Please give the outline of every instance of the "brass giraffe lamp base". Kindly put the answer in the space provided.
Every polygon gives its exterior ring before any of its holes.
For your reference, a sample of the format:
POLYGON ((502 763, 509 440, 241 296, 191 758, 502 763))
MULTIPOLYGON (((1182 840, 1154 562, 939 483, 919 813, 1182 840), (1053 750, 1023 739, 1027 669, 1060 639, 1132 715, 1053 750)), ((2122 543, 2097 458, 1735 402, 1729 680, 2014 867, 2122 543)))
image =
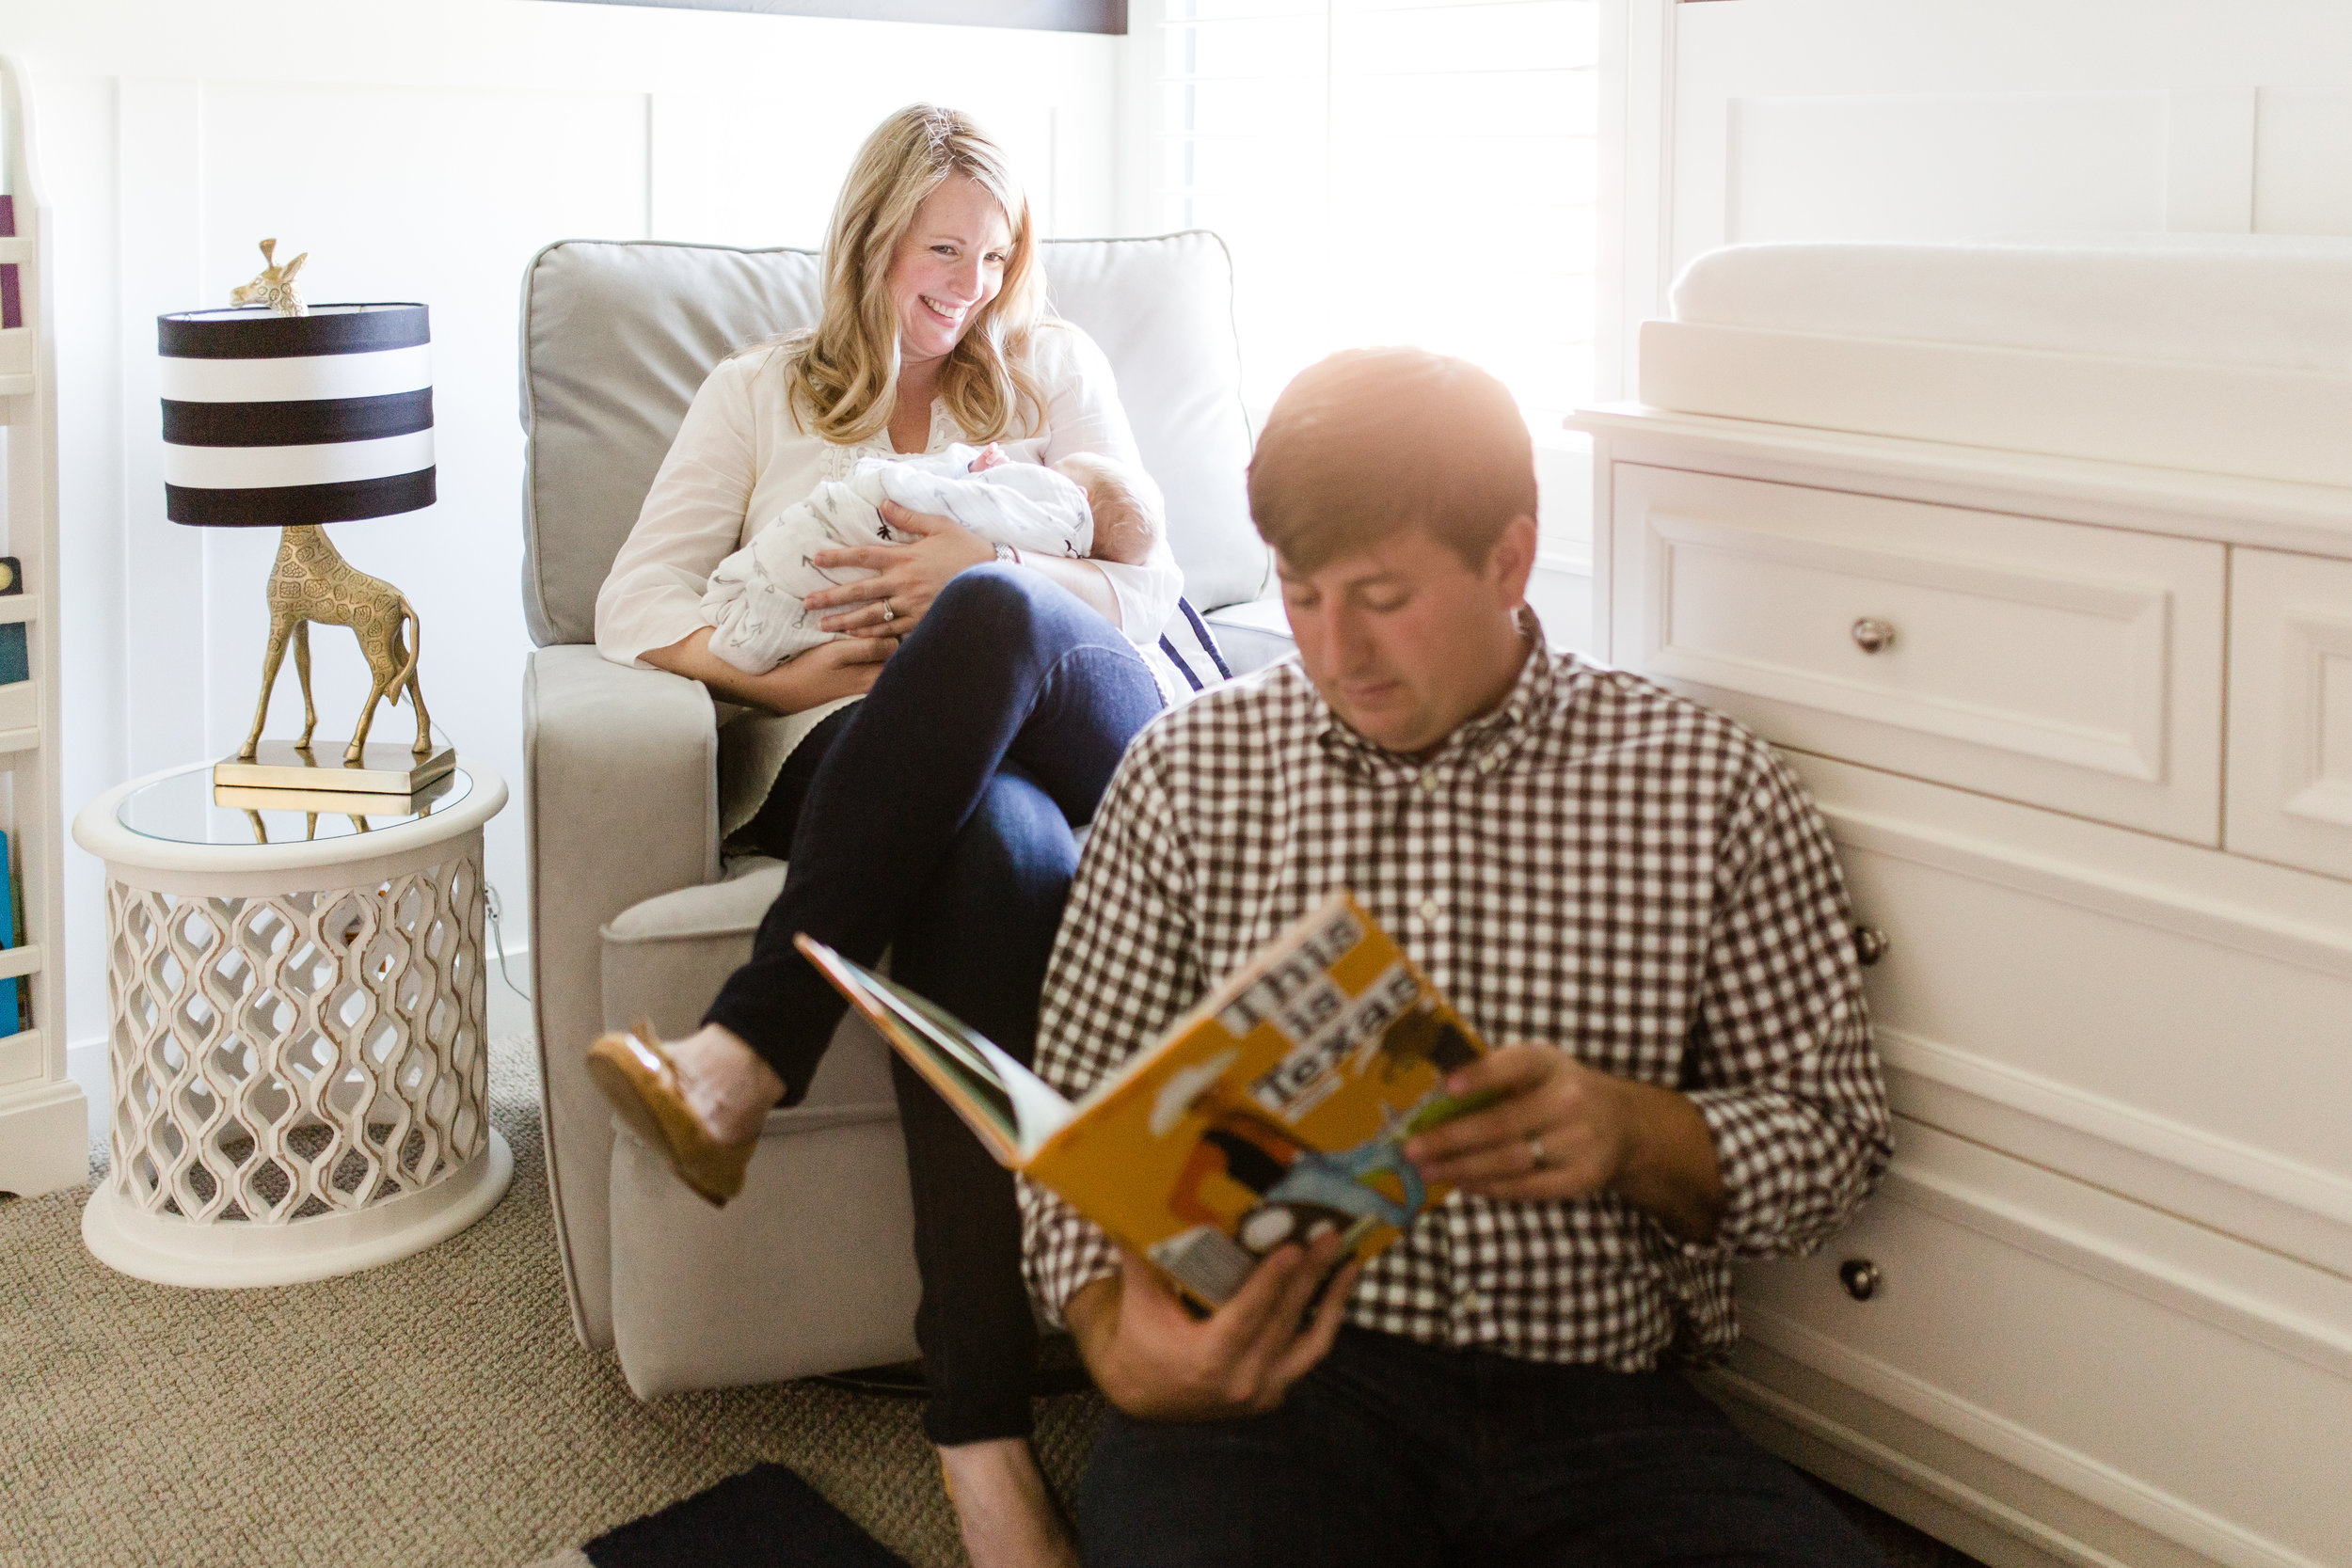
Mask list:
POLYGON ((345 742, 321 740, 306 751, 289 740, 260 740, 253 758, 227 757, 215 764, 212 776, 215 786, 278 789, 407 797, 416 795, 453 771, 456 763, 455 750, 444 742, 421 757, 405 743, 378 741, 367 743, 358 761, 344 761, 345 742))

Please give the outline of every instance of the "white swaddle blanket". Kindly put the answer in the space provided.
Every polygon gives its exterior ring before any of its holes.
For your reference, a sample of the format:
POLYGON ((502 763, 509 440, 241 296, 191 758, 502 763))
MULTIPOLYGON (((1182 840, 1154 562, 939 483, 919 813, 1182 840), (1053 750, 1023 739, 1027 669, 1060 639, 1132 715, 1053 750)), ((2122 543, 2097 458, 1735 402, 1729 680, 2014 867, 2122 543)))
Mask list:
POLYGON ((979 451, 961 444, 926 457, 861 459, 849 481, 824 483, 717 566, 700 604, 701 618, 714 628, 709 651, 746 673, 758 673, 841 634, 822 630, 818 624, 828 611, 809 612, 805 596, 825 587, 874 576, 866 568, 818 568, 810 558, 825 549, 912 542, 914 536, 891 529, 878 509, 885 498, 917 513, 944 515, 986 541, 1028 552, 1083 559, 1092 551, 1093 521, 1087 493, 1076 482, 1034 461, 1039 443, 1004 443, 1009 461, 979 473, 969 471, 979 451))

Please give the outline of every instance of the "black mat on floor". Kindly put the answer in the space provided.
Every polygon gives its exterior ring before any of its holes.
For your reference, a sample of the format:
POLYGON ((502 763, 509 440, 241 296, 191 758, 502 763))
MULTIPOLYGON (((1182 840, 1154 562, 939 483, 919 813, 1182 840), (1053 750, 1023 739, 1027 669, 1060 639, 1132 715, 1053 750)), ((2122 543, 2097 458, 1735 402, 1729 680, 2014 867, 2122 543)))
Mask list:
POLYGON ((581 1550, 596 1568, 677 1568, 681 1565, 724 1564, 729 1568, 909 1568, 903 1560, 882 1546, 787 1467, 764 1464, 589 1542, 581 1550))

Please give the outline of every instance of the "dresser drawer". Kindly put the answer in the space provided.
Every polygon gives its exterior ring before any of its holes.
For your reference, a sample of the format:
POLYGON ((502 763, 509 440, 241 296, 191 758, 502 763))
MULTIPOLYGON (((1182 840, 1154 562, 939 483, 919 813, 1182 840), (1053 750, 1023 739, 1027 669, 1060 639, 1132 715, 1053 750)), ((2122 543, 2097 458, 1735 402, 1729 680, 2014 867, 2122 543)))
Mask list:
POLYGON ((2237 549, 2233 560, 2227 845, 2233 851, 2352 879, 2352 562, 2251 549, 2237 549))
MULTIPOLYGON (((2352 1511, 2343 1506, 2343 1456, 2352 1445, 2352 1285, 1908 1121, 1897 1126, 1897 1167, 1853 1226, 1816 1258, 1743 1266, 1738 1285, 1746 1338, 1900 1415, 1863 1439, 1888 1443, 1902 1422, 1922 1422, 2206 1559, 2233 1563, 2352 1562, 2352 1511)), ((1769 1357, 1735 1355, 1732 1370, 1771 1383, 1769 1357)))
POLYGON ((1883 936, 1884 953, 1866 973, 1872 1014, 1890 1065, 1930 1072, 1983 1063, 2023 1108, 2325 1212, 2352 1204, 2352 1136, 2347 1136, 2344 1085, 2352 1072, 2352 951, 2263 910, 2228 908, 2157 887, 2132 888, 2012 847, 1982 846, 1857 822, 1831 812, 1857 920, 1883 936))
POLYGON ((1782 745, 2211 845, 2219 842, 2225 550, 2217 544, 1630 464, 1613 467, 1614 660, 1726 710, 1782 745))

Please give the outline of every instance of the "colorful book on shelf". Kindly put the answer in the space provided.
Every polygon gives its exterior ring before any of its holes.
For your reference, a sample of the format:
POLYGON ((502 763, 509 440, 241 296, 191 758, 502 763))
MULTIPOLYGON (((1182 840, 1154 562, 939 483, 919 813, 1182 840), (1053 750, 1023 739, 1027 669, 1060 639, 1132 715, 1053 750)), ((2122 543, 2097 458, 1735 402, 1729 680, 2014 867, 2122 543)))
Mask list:
MULTIPOLYGON (((0 263, 0 328, 16 328, 24 325, 19 265, 12 263, 0 263)), ((17 232, 13 195, 0 194, 0 237, 14 237, 17 232)))
MULTIPOLYGON (((0 950, 17 946, 17 879, 14 863, 13 835, 0 831, 0 950)), ((17 977, 0 979, 0 1032, 13 1033, 28 1026, 23 1003, 27 989, 17 977)))
MULTIPOLYGON (((0 621, 0 730, 24 728, 38 722, 37 703, 30 680, 28 627, 24 620, 0 621)), ((16 557, 0 557, 0 600, 24 594, 23 572, 16 557)))
POLYGON ((1358 1259, 1379 1252, 1448 1190, 1424 1181, 1401 1149, 1407 1137, 1475 1107, 1442 1089, 1445 1076, 1481 1054, 1486 1047, 1373 919, 1343 891, 1281 933, 1161 1036, 1074 1103, 933 1003, 802 934, 797 945, 968 1123, 997 1160, 1058 1193, 1120 1243, 1152 1260, 1187 1295, 1212 1308, 1235 1291, 1258 1260, 1283 1243, 1337 1231, 1358 1259))

